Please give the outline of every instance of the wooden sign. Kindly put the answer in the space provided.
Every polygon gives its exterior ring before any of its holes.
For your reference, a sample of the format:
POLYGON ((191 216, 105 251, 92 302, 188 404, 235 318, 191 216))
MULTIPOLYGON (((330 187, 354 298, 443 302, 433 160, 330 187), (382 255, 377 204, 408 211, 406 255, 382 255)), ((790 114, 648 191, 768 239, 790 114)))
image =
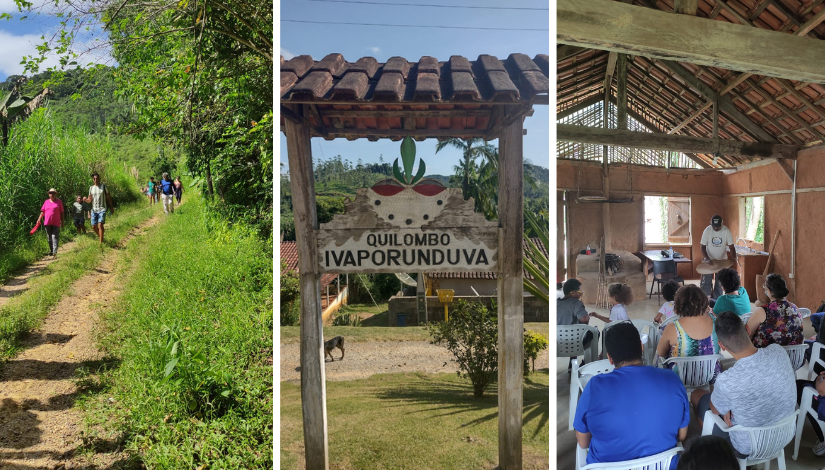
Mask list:
MULTIPOLYGON (((384 180, 369 188, 357 189, 355 200, 345 203, 345 213, 335 215, 332 221, 321 225, 318 231, 318 264, 321 272, 344 273, 352 272, 367 273, 483 271, 498 271, 498 230, 496 221, 487 221, 483 215, 474 211, 474 200, 463 200, 461 189, 447 188, 435 179, 423 179, 423 161, 415 178, 411 178, 412 162, 405 158, 405 175, 401 174, 396 160, 395 168, 396 180, 384 180)), ((405 149, 402 143, 402 157, 405 149)))

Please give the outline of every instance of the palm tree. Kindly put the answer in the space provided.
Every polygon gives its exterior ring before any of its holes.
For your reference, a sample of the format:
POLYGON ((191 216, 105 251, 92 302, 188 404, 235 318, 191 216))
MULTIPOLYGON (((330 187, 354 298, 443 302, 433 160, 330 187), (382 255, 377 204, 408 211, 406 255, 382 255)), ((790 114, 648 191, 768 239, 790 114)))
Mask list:
POLYGON ((470 196, 470 171, 471 167, 470 163, 481 157, 485 158, 488 161, 497 161, 497 151, 495 147, 487 143, 481 138, 466 139, 450 138, 438 142, 436 148, 436 153, 447 147, 453 147, 460 150, 463 154, 465 171, 462 183, 462 190, 464 199, 467 200, 470 196))

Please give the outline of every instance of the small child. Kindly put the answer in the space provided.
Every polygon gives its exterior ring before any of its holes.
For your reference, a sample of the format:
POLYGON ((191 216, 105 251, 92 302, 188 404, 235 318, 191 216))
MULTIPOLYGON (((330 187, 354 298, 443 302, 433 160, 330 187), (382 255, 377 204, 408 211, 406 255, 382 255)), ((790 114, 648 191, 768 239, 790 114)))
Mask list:
MULTIPOLYGON (((653 321, 658 324, 660 324, 665 320, 675 315, 674 306, 674 301, 675 295, 680 286, 675 280, 669 280, 662 288, 662 294, 665 300, 665 302, 659 310, 653 321)), ((665 325, 659 325, 660 332, 664 332, 665 325)))
POLYGON ((85 222, 86 214, 89 210, 88 204, 87 204, 82 201, 82 197, 79 195, 76 196, 76 200, 73 204, 73 221, 79 235, 80 234, 86 234, 85 222))
POLYGON ((615 321, 625 321, 629 320, 626 307, 632 303, 634 295, 631 287, 626 284, 612 284, 608 290, 608 294, 611 300, 614 304, 608 317, 595 313, 590 314, 607 323, 615 321))

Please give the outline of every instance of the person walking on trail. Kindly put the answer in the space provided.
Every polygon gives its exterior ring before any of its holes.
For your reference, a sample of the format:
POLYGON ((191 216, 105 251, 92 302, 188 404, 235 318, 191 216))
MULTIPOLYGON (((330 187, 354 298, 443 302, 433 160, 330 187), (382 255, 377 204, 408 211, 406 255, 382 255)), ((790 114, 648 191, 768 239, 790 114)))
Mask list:
POLYGON ((150 181, 147 184, 147 194, 149 201, 150 206, 154 204, 155 193, 157 190, 156 184, 154 180, 154 177, 150 177, 150 181))
POLYGON ((85 226, 85 220, 90 209, 88 205, 83 200, 81 195, 76 196, 76 201, 72 205, 72 209, 74 226, 76 227, 78 234, 83 234, 87 233, 85 226))
POLYGON ((100 246, 102 247, 104 239, 105 223, 105 217, 108 209, 111 214, 114 215, 114 205, 110 195, 105 184, 101 183, 100 175, 96 172, 91 175, 94 183, 89 189, 89 195, 83 200, 91 205, 91 223, 93 231, 99 236, 100 246))
POLYGON ((60 229, 64 222, 64 206, 61 200, 57 198, 55 188, 50 188, 48 192, 48 198, 43 204, 37 222, 39 225, 43 220, 44 228, 46 233, 50 251, 48 255, 56 257, 60 229))
POLYGON ((161 194, 163 202, 164 212, 167 216, 170 213, 174 213, 174 204, 175 190, 173 182, 169 178, 169 174, 164 172, 162 176, 161 187, 161 194))
POLYGON ((180 176, 176 177, 173 184, 174 184, 174 189, 175 195, 178 205, 180 205, 182 196, 183 188, 182 183, 180 180, 180 176))

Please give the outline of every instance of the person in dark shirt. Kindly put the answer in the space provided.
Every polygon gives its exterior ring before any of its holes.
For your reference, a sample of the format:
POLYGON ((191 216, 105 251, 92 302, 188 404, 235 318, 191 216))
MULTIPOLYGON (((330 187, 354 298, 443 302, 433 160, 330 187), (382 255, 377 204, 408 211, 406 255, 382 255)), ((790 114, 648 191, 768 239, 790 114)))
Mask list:
MULTIPOLYGON (((569 279, 564 283, 563 288, 564 297, 557 300, 557 325, 565 325, 588 324, 592 312, 588 313, 582 301, 580 300, 583 294, 582 287, 582 283, 576 279, 569 279)), ((588 330, 583 339, 583 345, 585 349, 589 348, 593 339, 593 334, 588 330)), ((572 369, 572 365, 569 365, 568 370, 572 369)))

